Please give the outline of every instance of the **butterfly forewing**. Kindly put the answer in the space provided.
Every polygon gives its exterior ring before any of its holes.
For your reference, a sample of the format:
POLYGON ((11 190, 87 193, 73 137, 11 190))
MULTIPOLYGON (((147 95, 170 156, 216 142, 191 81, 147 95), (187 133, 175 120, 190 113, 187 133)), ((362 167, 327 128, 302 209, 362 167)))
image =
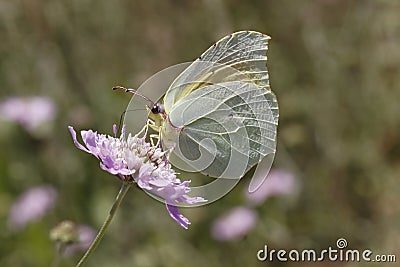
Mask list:
POLYGON ((184 71, 175 79, 166 93, 164 103, 167 113, 177 101, 189 94, 193 91, 207 85, 228 81, 233 81, 246 80, 266 89, 269 90, 268 72, 266 67, 268 43, 270 37, 261 33, 250 31, 240 31, 227 36, 221 39, 207 50, 184 71))

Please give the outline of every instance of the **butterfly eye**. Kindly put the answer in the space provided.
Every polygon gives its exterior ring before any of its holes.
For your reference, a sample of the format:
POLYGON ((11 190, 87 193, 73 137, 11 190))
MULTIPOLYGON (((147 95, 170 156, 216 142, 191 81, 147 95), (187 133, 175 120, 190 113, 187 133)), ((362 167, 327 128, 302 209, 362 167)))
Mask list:
POLYGON ((156 105, 155 103, 151 109, 151 112, 154 114, 164 113, 165 109, 164 111, 164 106, 162 104, 158 103, 156 103, 156 105))

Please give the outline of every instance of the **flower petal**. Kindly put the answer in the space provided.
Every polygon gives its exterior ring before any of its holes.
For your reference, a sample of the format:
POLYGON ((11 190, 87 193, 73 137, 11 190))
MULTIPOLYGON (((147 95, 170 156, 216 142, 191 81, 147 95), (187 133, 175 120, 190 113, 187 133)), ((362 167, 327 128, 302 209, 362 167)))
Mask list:
POLYGON ((78 142, 76 135, 76 133, 73 127, 72 126, 68 126, 69 132, 70 132, 74 143, 76 147, 88 153, 92 154, 92 152, 90 151, 85 147, 78 142))
POLYGON ((149 176, 144 176, 146 177, 141 177, 141 179, 138 179, 136 180, 137 184, 141 189, 150 190, 150 191, 153 190, 153 187, 150 186, 148 180, 152 178, 149 176))
POLYGON ((182 214, 181 215, 177 206, 166 203, 166 207, 171 217, 181 226, 186 229, 188 229, 188 224, 189 226, 190 222, 186 217, 185 218, 182 214))
POLYGON ((113 124, 113 131, 115 138, 117 135, 117 128, 116 124, 113 124))
POLYGON ((91 151, 97 147, 96 140, 97 133, 96 133, 91 130, 87 131, 81 131, 82 140, 83 140, 85 144, 91 151))

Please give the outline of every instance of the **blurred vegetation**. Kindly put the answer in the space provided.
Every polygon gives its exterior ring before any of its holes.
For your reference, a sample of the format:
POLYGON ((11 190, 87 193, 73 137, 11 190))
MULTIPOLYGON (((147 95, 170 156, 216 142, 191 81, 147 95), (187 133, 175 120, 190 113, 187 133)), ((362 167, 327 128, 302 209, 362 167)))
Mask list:
MULTIPOLYGON (((130 191, 104 239, 86 266, 308 266, 312 263, 262 263, 257 261, 256 252, 266 244, 271 248, 326 249, 342 237, 347 239, 351 248, 370 249, 377 253, 397 253, 400 246, 399 186, 400 162, 400 47, 400 2, 394 0, 364 1, 327 0, 309 1, 239 1, 235 0, 171 1, 98 1, 0 0, 0 101, 8 96, 46 95, 54 100, 58 109, 56 120, 43 133, 33 134, 12 123, 0 121, 0 262, 0 266, 49 266, 56 250, 49 238, 49 230, 62 220, 67 219, 99 229, 119 188, 119 182, 98 167, 98 161, 73 147, 67 126, 72 124, 77 130, 90 128, 111 134, 111 125, 118 121, 131 96, 111 91, 113 85, 137 87, 148 77, 165 67, 194 59, 219 38, 241 29, 253 29, 272 36, 268 54, 271 85, 279 100, 280 116, 277 157, 274 167, 293 171, 302 185, 302 193, 296 198, 275 197, 257 208, 259 220, 256 226, 245 238, 228 242, 215 241, 210 234, 211 222, 225 211, 238 205, 245 205, 243 194, 246 184, 245 179, 229 194, 216 203, 200 208, 182 210, 192 223, 188 231, 181 229, 168 215, 163 205, 155 201, 139 190, 130 191), (52 184, 59 192, 56 206, 43 219, 18 232, 8 230, 7 221, 9 209, 15 199, 28 188, 42 184, 52 184)), ((73 266, 82 254, 77 253, 63 259, 61 266, 73 266)), ((364 263, 321 263, 317 266, 364 266, 364 263)))

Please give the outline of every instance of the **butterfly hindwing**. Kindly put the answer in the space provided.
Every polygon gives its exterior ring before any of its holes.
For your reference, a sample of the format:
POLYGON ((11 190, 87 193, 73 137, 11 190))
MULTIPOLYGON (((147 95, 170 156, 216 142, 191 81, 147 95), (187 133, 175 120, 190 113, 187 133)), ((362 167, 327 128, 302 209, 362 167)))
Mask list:
MULTIPOLYGON (((277 120, 269 106, 269 102, 274 96, 269 92, 251 83, 236 81, 207 86, 193 92, 176 103, 170 113, 170 122, 174 125, 183 129, 176 137, 175 141, 177 148, 174 152, 180 153, 179 157, 191 163, 192 171, 199 171, 213 177, 235 178, 240 177, 256 164, 266 155, 275 152, 277 120), (201 161, 193 162, 202 155, 205 158, 201 161), (202 142, 206 139, 212 141, 213 145, 202 142), (206 167, 204 162, 209 162, 206 167)), ((170 161, 174 164, 173 156, 170 161)))

